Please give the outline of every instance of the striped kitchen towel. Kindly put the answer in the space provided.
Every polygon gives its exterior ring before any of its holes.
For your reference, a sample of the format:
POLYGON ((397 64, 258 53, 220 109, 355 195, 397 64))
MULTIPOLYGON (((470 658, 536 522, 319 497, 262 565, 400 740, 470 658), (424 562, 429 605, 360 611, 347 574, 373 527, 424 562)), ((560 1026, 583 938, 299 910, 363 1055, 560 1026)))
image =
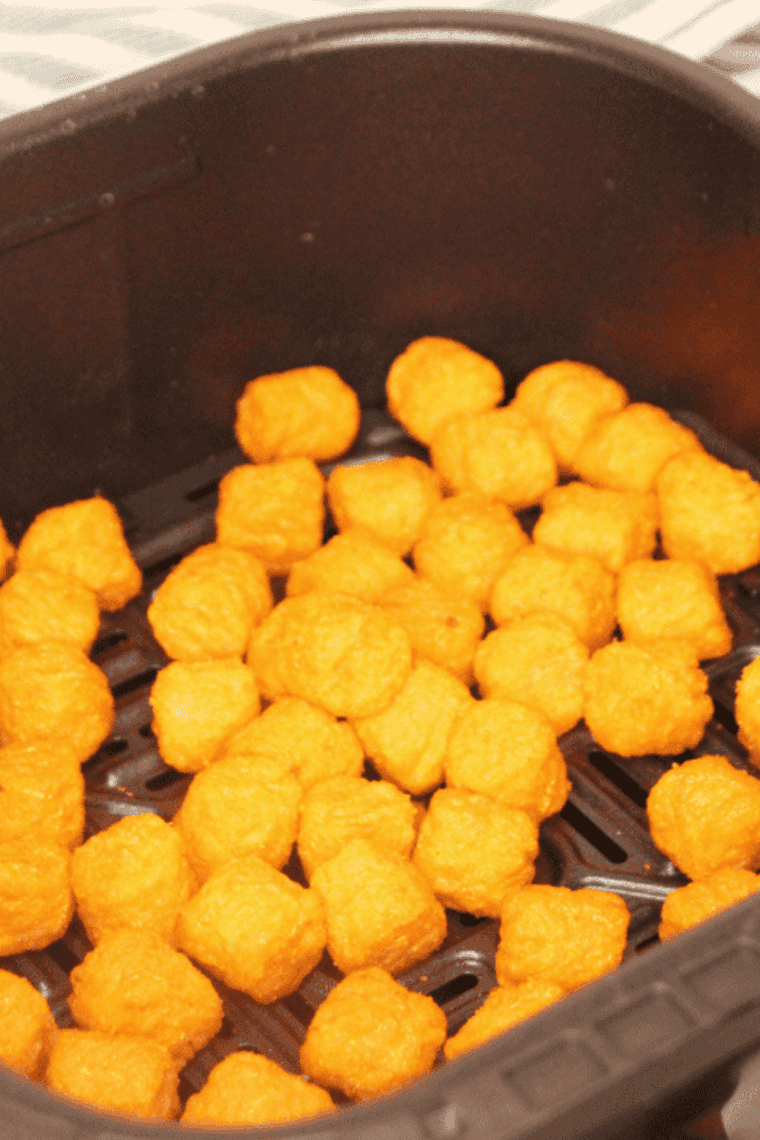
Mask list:
POLYGON ((250 0, 170 0, 157 4, 110 0, 15 0, 0 4, 0 119, 179 56, 187 51, 223 41, 249 31, 303 19, 361 11, 385 11, 404 8, 453 8, 524 13, 590 24, 658 44, 705 63, 730 76, 751 92, 760 95, 760 0, 456 0, 447 4, 437 0, 406 4, 401 0, 250 0))

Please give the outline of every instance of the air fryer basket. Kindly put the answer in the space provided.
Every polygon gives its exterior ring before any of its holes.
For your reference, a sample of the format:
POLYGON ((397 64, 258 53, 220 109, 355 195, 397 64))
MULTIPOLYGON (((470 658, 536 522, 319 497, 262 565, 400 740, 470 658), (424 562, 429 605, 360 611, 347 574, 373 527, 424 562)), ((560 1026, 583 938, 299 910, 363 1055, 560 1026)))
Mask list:
MULTIPOLYGON (((15 538, 39 509, 98 491, 116 500, 146 581, 144 595, 121 613, 105 616, 93 655, 114 688, 118 721, 110 738, 86 765, 89 833, 133 811, 151 810, 171 819, 189 779, 162 764, 151 733, 148 691, 164 660, 144 616, 150 593, 183 554, 213 536, 216 483, 242 457, 233 445, 234 401, 250 376, 304 364, 328 363, 357 388, 365 411, 356 456, 419 452, 383 411, 383 383, 389 362, 414 336, 454 336, 498 362, 511 389, 531 367, 562 356, 593 362, 627 385, 633 398, 661 403, 694 428, 717 456, 760 475, 760 349, 756 315, 760 267, 760 119, 755 101, 720 77, 658 49, 576 25, 489 13, 413 12, 314 21, 239 38, 0 124, 0 513, 15 538)), ((538 881, 616 890, 632 909, 629 947, 621 968, 514 1030, 393 1095, 291 1128, 213 1131, 215 1135, 411 1140, 663 1137, 729 1095, 742 1058, 760 1045, 760 905, 752 898, 666 945, 655 945, 660 903, 684 878, 651 846, 644 809, 647 791, 671 762, 653 756, 628 761, 604 753, 581 725, 562 739, 574 786, 567 808, 543 825, 538 881)), ((199 1088, 213 1064, 235 1048, 258 1049, 293 1070, 310 1015, 339 976, 326 957, 293 996, 266 1008, 227 990, 223 1032, 184 1070, 183 1093, 199 1088)), ((106 1140, 210 1135, 209 1131, 135 1122, 81 1107, 5 1070, 0 1073, 0 1138, 14 1140, 106 1140)), ((401 980, 438 1000, 456 1031, 493 985, 497 924, 452 913, 442 950, 401 980)), ((750 571, 721 583, 736 642, 731 655, 707 666, 716 712, 696 753, 720 753, 747 769, 733 718, 733 686, 745 663, 760 652, 760 572, 750 571)), ((25 975, 47 996, 60 1025, 68 1025, 68 973, 90 948, 76 920, 60 943, 1 963, 25 975)))

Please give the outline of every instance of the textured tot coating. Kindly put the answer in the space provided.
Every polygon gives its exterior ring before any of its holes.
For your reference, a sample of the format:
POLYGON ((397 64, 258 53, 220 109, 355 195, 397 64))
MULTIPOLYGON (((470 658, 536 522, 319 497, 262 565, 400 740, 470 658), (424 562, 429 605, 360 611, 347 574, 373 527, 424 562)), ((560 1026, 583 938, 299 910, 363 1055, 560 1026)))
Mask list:
POLYGON ((96 948, 71 972, 70 979, 73 991, 69 999, 69 1007, 77 1025, 82 1028, 99 1030, 105 1033, 145 1036, 167 1048, 180 1068, 219 1032, 223 1017, 222 1002, 211 983, 184 954, 171 948, 160 936, 152 932, 122 928, 106 934, 96 948))
POLYGON ((650 557, 655 550, 658 521, 658 505, 655 495, 591 487, 581 482, 573 482, 552 489, 544 498, 542 514, 534 528, 533 538, 536 543, 570 553, 591 555, 604 564, 611 573, 618 574, 625 563, 637 558, 650 557))
POLYGON ((478 492, 449 497, 432 509, 426 520, 419 540, 412 551, 416 570, 423 579, 429 579, 442 589, 465 596, 477 604, 483 611, 487 610, 494 583, 510 558, 530 541, 513 514, 505 504, 496 502, 478 492))
POLYGON ((272 609, 273 599, 268 577, 261 561, 249 552, 213 543, 198 548, 180 562, 159 587, 147 612, 155 637, 170 658, 190 662, 219 658, 242 657, 246 651, 251 632, 272 609))
POLYGON ((668 461, 656 479, 661 515, 661 533, 663 548, 669 557, 700 560, 716 574, 737 573, 760 562, 760 487, 746 472, 734 469, 701 451, 687 451, 668 461))
POLYGON ((716 871, 726 868, 757 870, 760 866, 760 781, 747 773, 734 768, 725 757, 707 755, 674 766, 657 781, 648 796, 647 813, 654 844, 685 874, 695 880, 705 879, 716 871))
POLYGON ((234 468, 220 480, 216 518, 218 542, 224 545, 247 550, 259 558, 271 575, 286 574, 294 563, 317 550, 322 544, 324 516, 324 480, 314 461, 301 457, 295 457, 257 466, 243 465, 234 468))
POLYGON ((180 1109, 177 1067, 168 1050, 149 1038, 71 1029, 58 1031, 45 1076, 45 1083, 55 1091, 88 1103, 106 1111, 153 1119, 168 1120, 176 1118, 180 1109))
POLYGON ((418 538, 426 517, 434 505, 441 501, 440 483, 437 475, 428 465, 410 455, 388 459, 336 466, 327 482, 328 502, 337 527, 342 532, 355 527, 367 532, 402 557, 407 555, 418 538))
POLYGON ((178 927, 178 944, 214 976, 262 1003, 271 1003, 295 991, 321 958, 326 942, 324 911, 318 893, 302 887, 255 855, 248 855, 229 861, 215 871, 181 912, 178 927))
POLYGON ((360 419, 360 406, 356 394, 333 369, 321 366, 310 366, 262 376, 248 382, 236 406, 235 434, 242 450, 254 463, 265 463, 275 460, 300 456, 323 462, 337 457, 350 447, 358 431, 360 419))
POLYGON ((444 758, 449 733, 456 713, 473 699, 463 683, 441 668, 423 660, 414 667, 403 687, 389 707, 375 716, 354 720, 353 725, 367 753, 381 774, 415 795, 424 795, 442 783, 444 758))
POLYGON ((47 1001, 31 984, 27 979, 5 970, 0 970, 0 1061, 32 1078, 39 1078, 44 1070, 56 1031, 56 1026, 47 1001))
POLYGON ((373 536, 355 528, 336 535, 311 555, 295 564, 288 577, 286 589, 287 596, 296 596, 312 591, 345 593, 370 603, 376 603, 388 589, 410 583, 414 577, 413 571, 398 555, 373 536))
POLYGON ((718 912, 760 890, 760 878, 749 870, 734 868, 724 868, 699 881, 690 883, 671 892, 663 904, 658 934, 662 942, 707 919, 718 912))
POLYGON ((26 743, 41 739, 61 739, 74 749, 82 763, 94 753, 110 732, 115 718, 114 702, 106 676, 80 649, 60 642, 41 642, 15 649, 0 661, 0 741, 26 743))
POLYGON ((486 796, 460 788, 443 788, 435 793, 421 825, 413 860, 445 907, 479 916, 499 917, 503 901, 507 893, 532 881, 534 874, 534 862, 539 852, 537 824, 523 810, 506 806, 486 796))
POLYGON ((658 473, 670 458, 684 451, 703 450, 698 437, 691 431, 672 419, 664 409, 645 403, 636 403, 602 419, 587 438, 576 456, 575 467, 581 478, 592 485, 621 490, 648 492, 654 491, 658 473))
POLYGON ((502 375, 494 363, 458 342, 443 337, 423 337, 413 342, 393 361, 387 377, 386 390, 389 411, 420 443, 429 444, 437 428, 449 419, 473 412, 480 412, 496 406, 504 397, 504 384, 502 375))
POLYGON ((357 838, 314 871, 311 884, 323 900, 327 917, 327 939, 328 949, 336 965, 345 973, 372 965, 380 966, 393 974, 400 974, 438 949, 446 935, 447 927, 445 912, 421 873, 409 861, 387 854, 366 838, 357 838))
POLYGON ((444 1052, 447 1059, 451 1060, 487 1040, 510 1029, 564 996, 564 990, 554 982, 532 978, 523 982, 497 986, 490 993, 480 1008, 445 1045, 444 1052))
POLYGON ((67 743, 49 738, 27 744, 10 744, 0 750, 0 842, 34 835, 72 850, 82 842, 85 818, 84 794, 85 786, 78 755, 67 743))
POLYGON ((340 717, 360 717, 378 713, 388 706, 402 687, 411 669, 411 647, 407 633, 380 608, 345 594, 315 591, 293 598, 287 598, 275 608, 253 637, 249 657, 269 696, 274 685, 282 685, 285 693, 298 696, 340 717))
POLYGON ((576 634, 570 622, 558 614, 548 611, 538 611, 516 619, 487 635, 476 653, 474 667, 480 689, 486 697, 498 697, 522 703, 540 711, 549 719, 556 734, 560 735, 575 726, 582 714, 582 679, 588 660, 588 650, 576 634))
POLYGON ((446 1036, 446 1016, 431 997, 407 990, 381 968, 371 967, 352 974, 337 985, 318 1009, 310 1025, 300 1053, 301 1066, 304 1072, 323 1085, 340 1089, 348 1096, 358 1101, 388 1091, 429 1072, 446 1036))
POLYGON ((212 1069, 204 1086, 199 1092, 189 1098, 181 1121, 187 1124, 225 1125, 248 1124, 274 1124, 330 1111, 334 1108, 332 1098, 325 1090, 288 1072, 267 1057, 244 1051, 228 1055, 212 1069))
POLYGON ((8 539, 6 531, 1 519, 0 520, 0 582, 3 581, 15 556, 15 549, 8 539))
POLYGON ((760 767, 760 658, 754 658, 743 670, 736 687, 735 715, 739 730, 738 738, 750 754, 750 760, 756 767, 760 767))
POLYGON ((437 585, 433 581, 416 577, 409 584, 398 587, 384 594, 378 604, 405 629, 410 639, 414 654, 450 672, 469 687, 474 681, 473 662, 476 650, 484 630, 485 622, 480 607, 464 594, 452 592, 437 585))
POLYGON ((547 492, 557 481, 557 467, 553 452, 545 438, 523 414, 511 407, 502 407, 493 410, 448 421, 437 430, 430 444, 431 460, 434 468, 441 478, 443 488, 450 493, 478 492, 505 504, 513 510, 521 510, 538 504, 547 492))
POLYGON ((0 957, 45 948, 63 935, 73 917, 74 903, 70 883, 70 853, 55 843, 34 835, 0 844, 0 957))
POLYGON ((25 533, 19 546, 17 561, 19 569, 45 568, 76 577, 94 592, 102 609, 112 611, 118 610, 139 593, 142 585, 142 575, 131 554, 125 539, 120 518, 114 506, 106 499, 96 497, 51 508, 38 515, 25 533))
POLYGON ((90 838, 74 852, 71 865, 73 889, 78 911, 91 942, 95 945, 106 932, 125 926, 156 932, 172 945, 179 910, 197 889, 197 883, 183 849, 182 838, 176 829, 155 814, 147 812, 128 816, 90 838))
POLYGON ((584 700, 583 713, 589 729, 598 743, 605 749, 623 756, 640 756, 648 754, 676 755, 698 744, 714 708, 707 691, 707 675, 699 668, 696 651, 690 642, 673 638, 637 642, 613 642, 597 651, 588 663, 583 681, 584 700))
POLYGON ((181 808, 174 821, 184 842, 186 853, 195 873, 202 882, 231 859, 253 853, 279 870, 288 860, 296 837, 302 788, 297 779, 278 760, 244 753, 221 758, 196 775, 189 786, 181 808))
POLYGON ((0 650, 47 641, 60 641, 70 644, 88 654, 98 631, 100 617, 97 599, 92 590, 77 578, 51 569, 38 568, 17 571, 0 590, 0 650))
POLYGON ((170 765, 183 772, 197 772, 219 758, 228 740, 259 713, 260 703, 254 671, 236 658, 191 663, 173 662, 158 673, 151 690, 150 699, 154 717, 153 726, 162 758, 170 765))
POLYGON ((660 560, 644 559, 628 563, 621 571, 618 583, 618 621, 625 639, 631 641, 646 641, 662 637, 686 639, 692 643, 700 660, 721 656, 729 652, 732 646, 732 632, 721 605, 716 577, 707 567, 697 561, 666 559, 660 560))
POLYGON ((306 878, 310 880, 316 868, 339 853, 349 842, 358 837, 368 838, 386 853, 409 859, 416 839, 417 806, 395 785, 384 780, 371 780, 349 776, 338 776, 315 785, 304 797, 301 805, 298 835, 298 852, 306 878))
POLYGON ((363 767, 364 753, 356 734, 349 724, 338 720, 325 710, 297 697, 286 696, 275 701, 230 740, 225 749, 225 756, 248 754, 278 761, 285 770, 293 774, 305 791, 321 781, 339 775, 360 776, 363 767))
POLYGON ((592 651, 610 641, 616 623, 615 604, 615 580, 613 575, 598 559, 582 554, 572 554, 536 545, 530 545, 517 552, 509 561, 495 583, 490 602, 490 612, 496 624, 502 626, 515 619, 544 609, 558 614, 571 623, 579 639, 592 651))
POLYGON ((544 714, 523 704, 498 698, 487 698, 468 705, 457 715, 449 739, 445 763, 446 782, 449 787, 463 787, 498 800, 507 806, 524 809, 536 823, 561 810, 570 790, 565 762, 550 723, 544 714))
POLYGON ((564 472, 574 472, 574 461, 580 447, 602 416, 615 412, 624 407, 628 399, 626 391, 619 383, 591 365, 572 361, 562 360, 540 366, 527 375, 517 388, 511 405, 527 416, 543 431, 550 443, 564 472))
POLYGON ((507 896, 503 907, 499 945, 496 955, 496 972, 499 983, 520 982, 533 978, 553 982, 567 992, 594 979, 620 964, 625 948, 630 915, 624 900, 612 892, 590 889, 575 890, 547 885, 529 885, 507 896))

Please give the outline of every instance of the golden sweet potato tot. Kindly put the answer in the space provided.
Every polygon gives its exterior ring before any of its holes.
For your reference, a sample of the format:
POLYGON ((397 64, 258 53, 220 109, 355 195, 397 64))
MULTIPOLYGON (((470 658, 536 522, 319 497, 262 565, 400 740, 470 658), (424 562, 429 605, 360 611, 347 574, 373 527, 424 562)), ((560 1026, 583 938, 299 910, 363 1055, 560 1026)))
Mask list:
POLYGON ((106 499, 97 496, 90 499, 76 501, 44 511, 36 517, 24 535, 18 548, 17 563, 19 569, 48 569, 77 578, 94 592, 102 610, 113 611, 120 609, 141 591, 142 575, 128 548, 119 516, 114 506, 106 499))
POLYGON ((236 405, 235 433, 241 449, 254 463, 261 464, 280 459, 302 456, 319 463, 338 457, 350 447, 358 431, 361 413, 357 395, 332 368, 318 366, 309 366, 257 377, 247 383, 236 405))
POLYGON ((352 1099, 361 1100, 389 1091, 425 1074, 430 1070, 446 1036, 446 1016, 432 998, 406 989, 381 968, 370 967, 355 972, 338 983, 318 1009, 310 1025, 300 1052, 301 1067, 306 1074, 323 1085, 339 1089, 352 1099))

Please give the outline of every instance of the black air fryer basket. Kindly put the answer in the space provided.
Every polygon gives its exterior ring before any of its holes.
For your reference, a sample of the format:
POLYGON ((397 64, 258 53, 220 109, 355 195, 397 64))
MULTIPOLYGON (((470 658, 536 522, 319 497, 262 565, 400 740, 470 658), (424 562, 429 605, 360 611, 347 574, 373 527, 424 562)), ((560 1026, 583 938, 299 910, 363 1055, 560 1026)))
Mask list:
MULTIPOLYGON (((585 27, 493 13, 404 12, 308 22, 241 37, 0 124, 0 513, 15 540, 38 510, 98 491, 117 502, 146 583, 142 599, 105 618, 92 656, 112 683, 118 716, 112 736, 86 765, 89 834, 136 810, 173 817, 189 780, 163 765, 150 730, 149 688, 164 659, 144 616, 150 593, 182 555, 213 536, 216 484, 241 459, 232 432, 235 399, 254 375, 310 364, 329 364, 357 389, 365 411, 355 456, 421 453, 384 413, 384 380, 390 362, 414 337, 430 334, 456 338, 497 362, 511 391, 530 368, 560 357, 592 362, 626 385, 633 398, 662 404, 699 433, 713 454, 760 477, 760 104, 718 75, 659 49, 585 27)), ((672 761, 654 757, 626 761, 601 751, 582 725, 561 740, 574 786, 566 809, 543 825, 537 881, 615 890, 632 910, 629 946, 621 968, 486 1045, 388 1097, 278 1129, 202 1130, 137 1121, 90 1111, 4 1069, 0 1073, 0 1140, 110 1140, 233 1135, 332 1140, 567 1140, 669 1136, 731 1093, 742 1061, 760 1046, 760 902, 752 898, 665 945, 655 944, 661 902, 684 879, 650 842, 644 809, 647 791, 672 761)), ((326 958, 293 996, 266 1008, 227 990, 223 1032, 183 1070, 182 1094, 200 1088, 213 1065, 236 1048, 260 1050, 293 1071, 310 1016, 339 977, 326 958)), ((493 986, 497 923, 452 913, 442 950, 400 980, 439 1001, 456 1031, 493 986)), ((721 583, 736 642, 731 655, 707 666, 716 714, 695 754, 718 753, 749 769, 732 714, 735 678, 760 649, 760 571, 749 571, 721 583)), ((27 977, 46 995, 60 1025, 70 1025, 68 973, 90 948, 76 920, 60 943, 0 963, 27 977)))

